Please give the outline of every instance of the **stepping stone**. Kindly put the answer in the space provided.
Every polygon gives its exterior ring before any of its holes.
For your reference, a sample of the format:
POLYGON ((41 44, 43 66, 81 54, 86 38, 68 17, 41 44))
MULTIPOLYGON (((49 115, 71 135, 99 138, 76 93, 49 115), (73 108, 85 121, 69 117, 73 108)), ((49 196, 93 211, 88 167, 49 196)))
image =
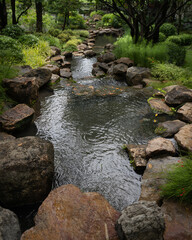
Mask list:
POLYGON ((163 137, 173 137, 180 129, 182 127, 186 125, 186 123, 179 120, 174 120, 172 121, 168 121, 161 123, 159 123, 157 128, 155 129, 155 133, 162 136, 163 137))
POLYGON ((50 70, 52 74, 56 74, 59 75, 60 70, 58 66, 50 64, 43 66, 44 69, 46 69, 50 70))

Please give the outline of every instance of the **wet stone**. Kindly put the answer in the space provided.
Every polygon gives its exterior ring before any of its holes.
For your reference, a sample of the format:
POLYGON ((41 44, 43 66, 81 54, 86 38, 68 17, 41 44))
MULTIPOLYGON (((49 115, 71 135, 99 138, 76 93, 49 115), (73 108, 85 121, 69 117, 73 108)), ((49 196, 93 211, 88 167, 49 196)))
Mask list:
POLYGON ((152 98, 148 100, 148 102, 150 106, 154 113, 161 114, 165 114, 172 115, 173 113, 171 109, 168 105, 166 105, 163 99, 156 98, 152 98))
POLYGON ((174 120, 172 121, 168 121, 161 123, 159 123, 157 129, 156 127, 155 133, 160 135, 164 137, 173 137, 180 129, 182 127, 186 125, 186 123, 179 120, 174 120))

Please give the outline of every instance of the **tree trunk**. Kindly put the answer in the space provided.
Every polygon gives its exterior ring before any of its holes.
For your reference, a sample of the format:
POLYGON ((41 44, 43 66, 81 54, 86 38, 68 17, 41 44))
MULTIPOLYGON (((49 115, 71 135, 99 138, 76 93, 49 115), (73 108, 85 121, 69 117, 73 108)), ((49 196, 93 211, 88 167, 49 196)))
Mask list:
POLYGON ((43 28, 43 23, 42 19, 43 9, 42 2, 37 0, 35 1, 36 9, 36 31, 38 32, 42 32, 43 28))
POLYGON ((16 15, 15 1, 16 0, 11 0, 11 4, 12 14, 12 24, 17 24, 16 15))
POLYGON ((7 23, 7 11, 6 4, 5 0, 0 0, 0 30, 6 27, 7 23))

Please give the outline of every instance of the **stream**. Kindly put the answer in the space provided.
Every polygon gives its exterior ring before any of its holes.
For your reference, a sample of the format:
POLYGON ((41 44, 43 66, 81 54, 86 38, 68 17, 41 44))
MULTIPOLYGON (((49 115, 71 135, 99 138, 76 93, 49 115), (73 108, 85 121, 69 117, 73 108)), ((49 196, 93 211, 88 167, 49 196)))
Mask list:
MULTIPOLYGON (((60 84, 55 87, 53 95, 44 98, 41 103, 41 113, 35 123, 38 130, 37 135, 52 142, 55 150, 55 175, 53 184, 53 188, 58 187, 64 184, 73 184, 79 187, 81 190, 86 192, 91 191, 100 193, 107 199, 114 208, 121 210, 139 199, 140 194, 141 176, 136 174, 129 161, 127 153, 122 148, 123 144, 145 144, 155 136, 153 124, 153 115, 147 103, 147 99, 151 94, 150 90, 145 89, 139 90, 131 88, 127 91, 117 96, 99 97, 95 97, 87 99, 76 98, 72 97, 71 88, 65 84, 65 80, 61 80, 60 84)), ((126 83, 121 83, 109 78, 98 79, 93 77, 91 73, 92 69, 92 65, 96 62, 96 58, 73 57, 72 62, 72 72, 74 80, 82 85, 94 86, 95 87, 106 86, 123 87, 126 83)), ((100 52, 106 42, 105 36, 98 39, 100 52)), ((114 42, 112 37, 110 41, 114 42)))

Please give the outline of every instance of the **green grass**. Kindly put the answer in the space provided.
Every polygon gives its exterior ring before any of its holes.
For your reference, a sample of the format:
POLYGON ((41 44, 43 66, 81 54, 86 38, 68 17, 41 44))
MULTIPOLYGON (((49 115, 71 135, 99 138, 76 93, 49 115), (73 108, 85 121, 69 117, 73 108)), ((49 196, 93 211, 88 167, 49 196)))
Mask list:
POLYGON ((164 184, 161 188, 161 193, 163 197, 169 199, 169 198, 176 199, 180 201, 192 204, 192 156, 190 153, 188 156, 184 158, 171 168, 167 173, 165 177, 166 179, 166 184, 164 184))

